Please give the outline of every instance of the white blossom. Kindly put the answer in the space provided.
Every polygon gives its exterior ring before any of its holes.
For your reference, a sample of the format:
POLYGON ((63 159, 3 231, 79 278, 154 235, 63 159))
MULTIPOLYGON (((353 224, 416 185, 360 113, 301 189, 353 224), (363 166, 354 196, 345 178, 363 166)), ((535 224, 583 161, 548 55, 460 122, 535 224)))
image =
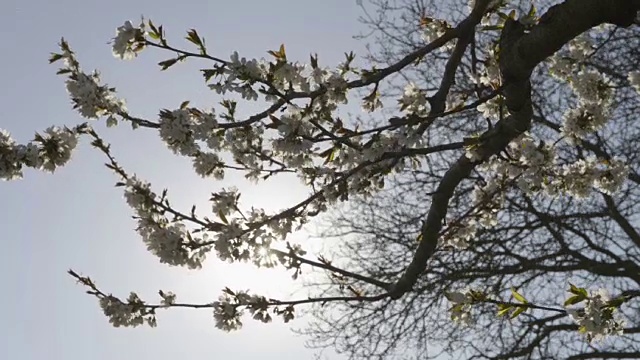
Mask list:
POLYGON ((587 32, 578 36, 572 40, 568 43, 569 57, 577 61, 583 61, 593 50, 593 43, 587 32))
POLYGON ((137 56, 137 54, 132 47, 135 39, 143 33, 143 24, 138 27, 134 27, 130 21, 126 21, 123 25, 117 28, 116 35, 112 41, 112 50, 114 56, 124 60, 132 59, 137 56))
POLYGON ((574 62, 569 58, 562 57, 558 52, 551 57, 549 62, 550 64, 550 73, 556 78, 562 80, 566 80, 569 76, 573 70, 574 62))
POLYGON ((59 167, 65 165, 70 159, 73 151, 77 145, 78 141, 78 136, 74 131, 67 129, 63 129, 56 127, 49 127, 44 131, 44 135, 42 135, 42 145, 41 156, 42 162, 41 166, 45 171, 54 172, 59 167))
POLYGON ((214 153, 208 153, 198 152, 193 158, 193 165, 196 173, 203 177, 211 176, 216 179, 220 180, 224 178, 224 168, 222 167, 224 164, 220 159, 218 155, 214 153))
POLYGON ((213 204, 212 205, 212 209, 213 213, 217 214, 221 214, 221 216, 226 216, 237 210, 237 202, 239 197, 239 193, 237 188, 233 187, 226 190, 224 189, 216 193, 212 194, 211 200, 213 204))
POLYGON ((401 110, 408 112, 406 113, 424 114, 428 112, 430 108, 430 106, 427 100, 426 95, 416 84, 411 82, 405 87, 403 96, 399 100, 401 110))
POLYGON ((501 83, 501 75, 499 66, 494 52, 493 50, 489 52, 489 56, 484 65, 484 69, 480 76, 478 80, 480 84, 494 88, 494 89, 499 87, 501 83))
POLYGON ((170 222, 163 214, 163 209, 156 194, 150 190, 150 185, 139 180, 133 176, 126 181, 124 191, 127 202, 135 211, 138 219, 138 225, 137 230, 150 252, 158 257, 160 262, 175 266, 185 266, 192 269, 200 268, 211 246, 201 244, 207 242, 208 236, 205 232, 200 239, 195 237, 188 231, 185 225, 179 222, 170 222))
POLYGON ((497 96, 492 98, 477 106, 477 110, 482 113, 483 117, 491 119, 500 119, 502 114, 502 117, 506 117, 509 113, 506 107, 501 104, 503 104, 503 100, 501 96, 497 96))
POLYGON ((426 43, 430 43, 437 39, 445 34, 448 28, 446 22, 438 19, 429 19, 423 23, 422 30, 422 38, 426 43))
POLYGON ((470 220, 463 222, 455 227, 453 232, 449 234, 446 238, 445 245, 453 247, 455 249, 466 249, 469 245, 475 236, 478 230, 476 222, 470 220))
POLYGON ((451 292, 445 292, 445 297, 454 304, 449 310, 451 314, 451 319, 455 322, 465 326, 473 325, 474 321, 471 315, 471 311, 474 300, 470 289, 467 289, 463 291, 451 292))
POLYGON ((17 144, 11 137, 10 133, 6 130, 0 129, 0 179, 7 180, 12 180, 22 178, 22 160, 17 150, 17 144))
POLYGON ((162 298, 161 304, 165 307, 169 307, 175 304, 176 300, 176 296, 177 295, 172 292, 166 292, 160 291, 159 293, 162 298))
POLYGON ((135 293, 131 292, 126 303, 113 296, 105 296, 100 299, 100 305, 105 315, 109 318, 109 322, 115 327, 136 327, 145 323, 145 321, 152 327, 156 325, 155 318, 147 313, 144 308, 144 303, 135 293))
POLYGON ((582 309, 568 309, 567 312, 571 317, 581 328, 587 334, 589 341, 599 341, 611 335, 620 335, 623 333, 624 321, 618 317, 614 308, 607 305, 610 299, 605 289, 599 289, 590 293, 590 297, 586 301, 586 306, 582 309))
POLYGON ((604 162, 605 168, 600 170, 594 181, 594 187, 607 194, 611 195, 619 190, 627 178, 629 171, 628 165, 623 161, 619 159, 612 159, 612 160, 604 162))
POLYGON ((171 150, 178 154, 189 156, 194 154, 199 150, 199 146, 196 144, 193 132, 197 123, 195 118, 191 112, 187 109, 180 109, 169 112, 162 113, 160 119, 160 136, 171 150))
POLYGON ((216 327, 225 331, 231 331, 240 329, 242 326, 241 317, 243 314, 241 310, 234 303, 235 299, 226 293, 225 293, 219 297, 219 300, 213 303, 214 312, 213 314, 216 325, 216 327))
POLYGON ((147 214, 151 210, 152 210, 157 196, 151 191, 149 183, 141 181, 136 176, 132 176, 127 179, 125 186, 124 195, 128 205, 137 211, 139 215, 147 214))
POLYGON ((574 139, 582 139, 589 134, 599 130, 605 125, 608 120, 608 114, 605 107, 597 103, 580 103, 578 107, 567 110, 563 117, 562 133, 570 142, 574 142, 574 139))
POLYGON ((66 87, 74 103, 74 107, 78 110, 83 117, 90 119, 95 119, 107 114, 116 114, 120 112, 126 111, 124 101, 116 98, 113 90, 104 85, 100 85, 100 74, 95 70, 93 73, 89 74, 82 72, 73 73, 66 82, 66 87))
POLYGON ((578 72, 570 77, 570 84, 574 92, 579 98, 581 102, 588 104, 598 104, 601 106, 607 106, 612 97, 613 93, 610 80, 599 72, 591 70, 583 70, 578 72))

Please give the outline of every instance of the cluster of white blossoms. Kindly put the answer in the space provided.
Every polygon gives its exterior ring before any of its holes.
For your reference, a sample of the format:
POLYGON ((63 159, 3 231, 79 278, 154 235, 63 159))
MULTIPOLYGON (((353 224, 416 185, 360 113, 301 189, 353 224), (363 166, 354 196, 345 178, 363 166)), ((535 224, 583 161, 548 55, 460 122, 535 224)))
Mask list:
POLYGON ((496 96, 478 105, 476 109, 486 118, 491 119, 498 120, 505 117, 509 115, 508 109, 504 105, 504 98, 501 96, 496 96))
POLYGON ((220 180, 224 178, 224 162, 220 158, 219 154, 208 152, 198 152, 193 157, 193 165, 195 172, 199 175, 203 177, 212 177, 215 179, 220 180))
POLYGON ((586 159, 581 159, 572 164, 562 166, 560 170, 560 174, 547 188, 550 193, 558 191, 563 191, 579 198, 585 198, 589 196, 594 187, 606 194, 612 194, 619 190, 625 181, 629 172, 629 168, 623 161, 618 159, 606 160, 599 160, 593 156, 586 159))
MULTIPOLYGON (((73 151, 76 147, 78 142, 78 136, 77 131, 66 129, 62 129, 54 126, 46 129, 43 135, 37 134, 35 141, 40 144, 39 151, 41 163, 36 163, 34 167, 41 168, 46 171, 53 172, 58 168, 66 164, 70 159, 73 151)), ((27 144, 26 149, 20 146, 18 152, 27 154, 25 164, 29 165, 34 163, 36 160, 33 146, 30 150, 27 144)))
POLYGON ((195 109, 183 108, 171 111, 163 111, 160 115, 160 137, 174 153, 186 156, 196 156, 200 149, 198 142, 205 142, 210 149, 217 150, 221 147, 218 137, 213 135, 218 125, 214 112, 203 112, 195 109))
POLYGON ((144 324, 145 323, 152 327, 156 327, 156 319, 153 313, 146 308, 144 303, 135 292, 131 292, 126 302, 124 302, 113 296, 104 296, 100 298, 100 305, 105 315, 109 318, 109 322, 115 327, 136 327, 144 324))
POLYGON ((578 100, 577 105, 567 110, 563 116, 562 132, 568 142, 573 143, 580 139, 584 139, 588 135, 601 129, 609 120, 614 92, 614 84, 603 74, 597 71, 585 68, 583 63, 593 51, 594 46, 588 34, 585 33, 570 41, 565 52, 559 52, 550 58, 550 73, 562 81, 567 81, 578 100))
POLYGON ((610 298, 605 289, 599 289, 590 293, 590 295, 586 300, 585 308, 577 309, 568 309, 567 312, 576 323, 580 326, 580 330, 586 334, 589 341, 596 341, 601 340, 610 335, 623 335, 624 321, 617 315, 616 308, 610 304, 610 298))
POLYGON ((484 66, 479 76, 473 78, 474 83, 479 84, 496 89, 502 84, 501 75, 495 49, 490 49, 487 54, 487 57, 483 63, 484 66))
POLYGON ((212 209, 214 214, 223 214, 220 216, 226 216, 231 214, 231 212, 235 212, 238 208, 238 205, 237 205, 240 194, 237 188, 233 187, 228 190, 223 189, 218 192, 213 194, 211 199, 213 203, 212 209))
MULTIPOLYGON (((275 241, 286 239, 298 222, 304 222, 306 217, 269 216, 264 210, 252 208, 248 214, 243 213, 238 205, 239 193, 236 188, 224 189, 211 195, 212 212, 220 218, 221 223, 211 222, 201 223, 202 227, 197 237, 184 224, 185 214, 171 220, 167 216, 171 211, 164 194, 160 197, 152 191, 149 183, 142 182, 134 176, 128 176, 125 182, 118 184, 124 187, 124 196, 129 206, 134 209, 138 223, 137 229, 149 251, 159 258, 160 262, 176 266, 185 266, 189 268, 200 268, 206 256, 212 249, 216 251, 218 258, 224 261, 252 261, 255 265, 269 267, 281 264, 289 268, 299 265, 286 257, 272 255, 270 249, 275 241)), ((300 256, 305 253, 300 247, 292 246, 289 251, 290 257, 300 256)))
MULTIPOLYGON (((348 171, 358 166, 362 160, 377 161, 385 151, 391 151, 417 144, 418 136, 406 138, 407 129, 398 129, 397 133, 386 135, 385 144, 376 143, 372 146, 361 146, 372 137, 351 137, 348 141, 352 146, 340 150, 341 156, 331 163, 333 171, 323 172, 321 166, 314 162, 311 137, 323 132, 322 127, 334 127, 323 114, 329 114, 337 109, 338 105, 346 103, 347 75, 356 72, 349 66, 354 57, 347 55, 346 61, 338 65, 336 70, 319 67, 316 59, 309 65, 287 62, 283 47, 277 52, 270 52, 276 57, 276 61, 271 61, 241 58, 236 52, 232 54, 229 60, 208 73, 207 80, 217 79, 209 86, 221 93, 234 92, 250 100, 256 100, 256 87, 261 86, 260 92, 268 102, 282 102, 281 95, 293 91, 320 92, 305 109, 292 105, 280 116, 276 127, 279 137, 267 132, 265 121, 252 122, 249 126, 235 126, 235 103, 230 101, 223 104, 229 112, 220 116, 189 107, 185 103, 177 110, 162 110, 158 124, 160 136, 171 150, 178 154, 192 157, 195 171, 202 176, 211 176, 221 180, 225 174, 221 152, 228 152, 236 163, 247 172, 246 177, 257 181, 264 175, 265 167, 272 165, 274 158, 281 159, 284 166, 301 174, 305 182, 323 187, 337 180, 335 174, 340 171, 348 171), (218 124, 219 118, 227 119, 228 123, 218 124), (317 121, 318 125, 311 125, 311 120, 317 121)), ((85 84, 83 91, 77 91, 74 87, 72 97, 84 115, 90 117, 109 116, 108 123, 115 123, 114 115, 121 114, 124 110, 123 103, 115 97, 112 89, 100 85, 99 78, 81 73, 73 55, 64 41, 61 45, 63 53, 58 56, 66 61, 62 71, 71 72, 69 81, 75 84, 82 78, 85 84)), ((126 23, 118 29, 114 45, 114 55, 128 60, 127 51, 139 52, 140 36, 145 36, 144 27, 132 27, 131 23, 126 23)), ((429 110, 429 104, 425 93, 414 86, 408 88, 401 101, 401 109, 408 113, 426 114, 429 110)), ((376 191, 376 185, 356 176, 347 178, 349 189, 365 192, 376 191)), ((321 197, 313 203, 316 208, 323 208, 318 202, 327 197, 321 197)))
MULTIPOLYGON (((269 312, 269 302, 265 297, 257 295, 252 295, 245 291, 240 291, 234 292, 227 288, 219 298, 218 300, 212 303, 214 311, 214 319, 217 327, 225 331, 231 331, 240 329, 243 325, 241 319, 244 314, 244 310, 248 310, 254 320, 260 321, 264 323, 269 323, 273 320, 269 312)), ((285 323, 288 322, 294 318, 294 310, 292 306, 288 306, 283 309, 276 307, 273 309, 273 313, 282 317, 285 323)))
POLYGON ((176 302, 177 295, 175 293, 171 292, 164 292, 161 290, 158 292, 162 299, 161 302, 162 306, 167 307, 173 306, 176 302))
POLYGON ((422 32, 421 37, 426 43, 430 43, 442 36, 443 36, 450 27, 445 21, 439 19, 431 18, 425 18, 422 22, 422 32))
POLYGON ((409 113, 420 115, 421 114, 426 114, 430 110, 430 106, 427 99, 425 92, 418 87, 415 83, 410 82, 405 86, 403 95, 398 101, 400 105, 400 109, 409 113))
POLYGON ((104 115, 116 114, 126 110, 124 100, 119 99, 114 96, 114 91, 105 85, 100 85, 100 74, 96 71, 88 74, 78 71, 70 76, 66 83, 67 90, 71 96, 74 106, 83 117, 90 119, 96 119, 104 115))
POLYGON ((77 129, 58 128, 54 126, 46 129, 43 134, 36 134, 35 139, 27 144, 18 144, 11 136, 7 130, 0 129, 0 179, 7 180, 21 179, 23 166, 29 167, 50 172, 54 172, 57 168, 66 164, 70 159, 73 151, 76 147, 78 142, 78 133, 77 129))
POLYGON ((124 195, 128 205, 134 209, 138 222, 137 230, 146 245, 148 250, 159 258, 160 262, 176 266, 186 266, 193 269, 200 268, 205 258, 206 254, 212 247, 203 244, 208 241, 208 236, 205 232, 200 238, 194 237, 181 222, 169 220, 166 216, 162 201, 150 188, 150 184, 138 180, 135 176, 130 176, 124 184, 124 195))
POLYGON ((471 195, 472 201, 472 207, 463 217, 459 222, 453 221, 450 226, 451 232, 444 236, 444 241, 446 245, 451 246, 457 249, 464 249, 469 246, 479 230, 491 228, 498 224, 498 215, 504 200, 505 177, 494 176, 489 178, 487 183, 482 186, 475 186, 471 195))
POLYGON ((471 313, 472 305, 476 300, 476 292, 470 289, 466 289, 462 291, 446 292, 445 297, 454 305, 449 310, 451 318, 454 322, 467 326, 471 325, 475 322, 471 313))
MULTIPOLYGON (((619 159, 604 160, 590 157, 568 164, 557 164, 554 147, 536 140, 530 134, 525 134, 510 143, 506 151, 509 156, 505 159, 495 156, 481 164, 478 169, 486 174, 489 181, 486 188, 497 188, 503 179, 514 180, 519 188, 527 193, 543 191, 552 196, 562 193, 581 198, 587 198, 595 188, 607 194, 611 194, 620 189, 628 174, 628 166, 619 159)), ((578 100, 577 106, 567 110, 563 117, 562 132, 568 142, 572 144, 588 135, 601 129, 608 120, 614 94, 612 82, 600 72, 585 69, 581 64, 593 50, 593 45, 587 33, 571 41, 565 55, 558 53, 549 60, 552 74, 558 78, 568 82, 578 100)), ((493 206, 487 206, 471 213, 449 236, 447 243, 458 248, 465 248, 481 226, 492 226, 499 210, 499 201, 495 201, 493 206)), ((502 98, 498 96, 476 107, 485 117, 494 119, 508 115, 508 111, 502 104, 502 98)), ((494 87, 500 85, 500 73, 496 63, 491 56, 485 63, 485 70, 475 82, 494 87)), ((473 161, 482 160, 476 150, 478 145, 466 146, 466 157, 473 161)), ((629 79, 632 84, 638 81, 635 74, 630 74, 629 79)))
POLYGON ((576 141, 573 139, 582 139, 587 135, 597 131, 603 127, 609 119, 610 107, 613 96, 613 86, 605 76, 598 72, 591 70, 582 70, 572 75, 569 79, 571 87, 579 99, 577 107, 568 110, 564 115, 562 131, 569 141, 576 141))
MULTIPOLYGON (((308 93, 322 89, 326 91, 325 98, 337 103, 346 103, 346 88, 347 82, 345 78, 348 72, 313 66, 296 62, 288 62, 284 53, 280 54, 274 63, 263 59, 251 59, 241 58, 237 52, 233 52, 227 62, 211 75, 219 80, 208 86, 219 94, 236 93, 246 100, 259 100, 258 92, 253 88, 257 84, 267 84, 264 99, 269 102, 276 102, 282 99, 280 95, 295 91, 308 93)), ((342 63, 337 68, 349 69, 348 64, 342 63)))
POLYGON ((529 134, 524 134, 508 145, 509 160, 494 157, 479 167, 481 171, 507 175, 509 179, 515 180, 519 188, 523 191, 530 194, 539 191, 543 191, 551 197, 561 193, 580 198, 588 197, 594 188, 607 194, 611 194, 619 190, 628 176, 629 168, 621 159, 604 160, 592 156, 567 164, 558 164, 556 157, 555 150, 552 146, 541 141, 537 141, 529 134))
MULTIPOLYGON (((541 191, 550 196, 565 194, 579 198, 587 198, 592 192, 594 188, 606 194, 613 194, 621 188, 629 174, 629 167, 620 159, 603 160, 592 156, 569 164, 558 164, 554 147, 536 139, 531 135, 526 133, 510 143, 505 150, 508 156, 504 158, 494 156, 478 166, 478 170, 486 175, 487 183, 482 187, 477 186, 472 194, 473 208, 461 222, 453 225, 453 230, 446 236, 446 244, 460 249, 467 247, 480 228, 490 228, 496 225, 505 190, 508 188, 507 183, 512 181, 525 193, 530 194, 541 191)), ((472 160, 478 160, 478 154, 469 146, 466 156, 472 160)))
POLYGON ((587 32, 571 40, 567 45, 567 49, 566 53, 558 52, 549 58, 550 71, 553 76, 562 81, 566 81, 575 70, 575 68, 593 52, 593 43, 587 32))
MULTIPOLYGON (((528 134, 524 134, 510 143, 505 151, 509 156, 505 159, 494 156, 478 166, 478 170, 485 175, 486 183, 482 186, 476 186, 471 194, 473 207, 469 213, 447 238, 447 243, 457 248, 466 248, 472 239, 480 228, 490 228, 496 225, 498 221, 498 215, 504 200, 504 193, 509 186, 510 182, 514 181, 520 189, 528 193, 543 189, 546 176, 551 172, 554 166, 555 154, 552 147, 536 140, 528 134)), ((468 147, 466 154, 468 158, 475 161, 479 159, 477 154, 472 147, 468 147)))
POLYGON ((227 293, 223 293, 219 298, 219 300, 213 303, 214 311, 214 318, 216 327, 226 331, 239 330, 242 326, 241 318, 243 314, 242 310, 238 307, 236 298, 227 293))
POLYGON ((141 23, 138 27, 134 27, 130 21, 126 21, 124 24, 116 29, 116 35, 112 41, 112 47, 113 55, 121 59, 126 60, 132 59, 137 56, 137 52, 133 47, 137 39, 141 38, 144 34, 144 23, 141 23))

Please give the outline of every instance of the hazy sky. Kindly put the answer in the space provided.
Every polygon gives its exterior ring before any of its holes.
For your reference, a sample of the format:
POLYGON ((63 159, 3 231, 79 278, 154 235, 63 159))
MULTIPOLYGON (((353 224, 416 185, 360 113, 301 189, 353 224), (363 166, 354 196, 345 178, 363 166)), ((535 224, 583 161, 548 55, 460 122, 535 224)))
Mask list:
MULTIPOLYGON (((278 321, 266 326, 247 319, 243 330, 229 335, 215 328, 210 310, 174 310, 158 313, 158 328, 115 329, 110 326, 94 298, 90 296, 65 273, 69 267, 93 278, 102 289, 124 298, 132 289, 151 302, 158 302, 157 290, 176 291, 180 301, 201 303, 215 301, 224 285, 274 296, 287 291, 289 275, 278 272, 253 271, 251 267, 229 266, 212 258, 201 271, 188 271, 163 265, 145 249, 120 190, 112 186, 118 179, 103 166, 104 158, 83 140, 69 164, 53 175, 27 170, 23 180, 0 183, 2 246, 0 253, 0 359, 157 359, 240 359, 311 358, 314 353, 302 347, 304 339, 296 336, 278 321)), ((136 0, 86 1, 3 0, 0 4, 0 42, 4 51, 0 57, 0 127, 9 131, 18 142, 25 142, 50 125, 76 125, 84 120, 72 110, 64 86, 64 78, 55 75, 57 67, 46 63, 50 52, 57 51, 57 43, 63 35, 73 47, 84 70, 100 69, 104 81, 117 88, 133 114, 154 119, 160 108, 177 108, 183 100, 191 99, 196 106, 213 106, 221 99, 205 87, 197 69, 202 63, 177 67, 162 73, 154 64, 172 55, 156 51, 144 52, 137 60, 125 63, 114 58, 107 43, 124 20, 137 21, 142 15, 165 27, 169 40, 182 48, 190 45, 182 40, 187 29, 196 28, 206 39, 210 52, 226 59, 233 49, 248 57, 267 56, 265 52, 285 42, 290 58, 307 59, 310 52, 318 52, 324 64, 336 64, 347 50, 363 50, 363 44, 352 39, 362 28, 356 20, 360 12, 353 0, 274 0, 198 1, 136 0)), ((173 205, 187 209, 195 202, 205 211, 208 193, 233 184, 244 190, 244 202, 277 210, 304 194, 292 184, 281 181, 252 189, 233 176, 223 183, 196 178, 187 159, 174 156, 160 142, 156 132, 148 130, 131 131, 129 125, 108 129, 94 123, 106 140, 112 144, 114 154, 128 171, 152 182, 157 192, 168 186, 173 205)), ((254 111, 258 108, 240 107, 244 111, 254 111)), ((327 358, 339 359, 328 352, 327 358)), ((301 320, 293 326, 304 326, 301 320)))

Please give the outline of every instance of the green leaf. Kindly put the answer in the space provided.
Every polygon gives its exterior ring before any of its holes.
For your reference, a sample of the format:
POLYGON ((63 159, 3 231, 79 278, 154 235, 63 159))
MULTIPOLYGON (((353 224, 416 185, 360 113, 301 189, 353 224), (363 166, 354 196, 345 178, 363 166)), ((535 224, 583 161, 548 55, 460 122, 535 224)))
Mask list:
POLYGON ((51 53, 51 55, 49 59, 49 62, 50 64, 59 60, 63 58, 63 55, 56 53, 51 53))
POLYGON ((205 79, 205 81, 209 81, 210 79, 218 74, 218 71, 215 69, 201 69, 201 73, 202 72, 205 79))
POLYGON ((318 67, 318 56, 316 53, 315 56, 312 53, 310 56, 310 62, 313 69, 319 68, 318 67))
POLYGON ((512 307, 511 305, 500 304, 499 303, 498 308, 497 316, 501 317, 506 315, 511 311, 512 307))
POLYGON ((160 40, 162 37, 163 36, 161 31, 157 28, 155 26, 150 19, 148 22, 148 24, 152 31, 149 34, 151 38, 158 40, 160 40))
POLYGON ((528 302, 522 295, 518 293, 514 287, 511 287, 511 291, 514 298, 518 301, 524 304, 527 304, 528 302))
POLYGON ((224 292, 232 296, 235 296, 235 292, 230 289, 231 288, 226 287, 223 289, 223 293, 224 292))
POLYGON ((223 223, 228 225, 228 221, 226 217, 222 211, 218 211, 218 214, 223 223))
POLYGON ((178 60, 177 58, 174 58, 163 61, 162 61, 157 64, 163 68, 160 70, 165 70, 174 65, 178 60))
POLYGON ((332 151, 330 153, 328 158, 328 162, 332 162, 335 158, 335 155, 337 151, 337 148, 334 147, 332 151))
POLYGON ((518 308, 511 314, 510 318, 513 319, 515 318, 525 311, 526 311, 527 308, 523 306, 518 308))
POLYGON ((588 293, 586 289, 584 288, 579 288, 574 285, 570 283, 570 288, 569 292, 570 292, 576 295, 581 295, 585 297, 586 298, 588 297, 588 293))
POLYGON ((203 41, 202 40, 197 33, 198 32, 194 29, 190 29, 187 33, 187 35, 186 39, 191 42, 200 47, 204 46, 203 45, 203 41))
POLYGON ((279 61, 286 61, 286 53, 284 44, 281 44, 279 50, 277 51, 269 50, 268 53, 274 57, 279 61))
POLYGON ((283 59, 286 59, 285 47, 284 44, 281 44, 279 49, 279 53, 283 59))
POLYGON ((567 306, 573 305, 581 302, 585 300, 586 298, 581 295, 575 295, 569 298, 564 302, 564 306, 566 307, 567 306))
POLYGON ((489 25, 481 27, 481 30, 486 31, 496 31, 501 30, 505 27, 502 25, 489 25))
POLYGON ((607 303, 607 305, 614 308, 618 308, 627 301, 630 299, 624 296, 620 296, 611 300, 607 303))
POLYGON ((509 17, 506 13, 502 12, 497 12, 497 14, 500 18, 504 20, 508 20, 509 18, 509 17))

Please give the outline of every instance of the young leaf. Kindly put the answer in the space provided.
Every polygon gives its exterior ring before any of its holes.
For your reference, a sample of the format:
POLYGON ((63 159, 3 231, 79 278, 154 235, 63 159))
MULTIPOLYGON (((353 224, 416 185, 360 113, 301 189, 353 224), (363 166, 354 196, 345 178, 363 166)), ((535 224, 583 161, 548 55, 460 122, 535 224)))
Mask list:
POLYGON ((190 29, 187 34, 187 35, 186 39, 191 42, 200 47, 204 46, 203 45, 203 42, 197 33, 198 32, 194 29, 190 29))
POLYGON ((522 296, 522 295, 518 293, 514 287, 511 287, 511 291, 514 298, 521 303, 525 304, 529 302, 522 296))
POLYGON ((573 305, 581 302, 585 300, 586 298, 581 295, 575 295, 569 298, 564 302, 564 306, 566 307, 567 306, 573 305))
POLYGON ((512 307, 511 305, 500 304, 498 305, 498 309, 497 316, 499 317, 507 315, 510 311, 511 311, 512 307))
POLYGON ((570 292, 576 295, 581 295, 585 297, 585 298, 588 297, 588 293, 586 289, 584 288, 579 288, 574 285, 570 283, 570 292))
POLYGON ((165 70, 174 65, 178 60, 177 58, 172 58, 174 59, 170 59, 163 61, 159 62, 158 65, 161 66, 162 69, 160 70, 165 70))
POLYGON ((528 308, 524 307, 519 307, 511 314, 510 319, 514 319, 515 318, 522 313, 528 308))
POLYGON ((228 221, 226 217, 222 211, 219 211, 218 214, 220 218, 224 224, 228 224, 228 221))
POLYGON ((51 53, 51 55, 49 59, 49 62, 50 64, 59 60, 63 58, 63 55, 55 53, 51 53))

